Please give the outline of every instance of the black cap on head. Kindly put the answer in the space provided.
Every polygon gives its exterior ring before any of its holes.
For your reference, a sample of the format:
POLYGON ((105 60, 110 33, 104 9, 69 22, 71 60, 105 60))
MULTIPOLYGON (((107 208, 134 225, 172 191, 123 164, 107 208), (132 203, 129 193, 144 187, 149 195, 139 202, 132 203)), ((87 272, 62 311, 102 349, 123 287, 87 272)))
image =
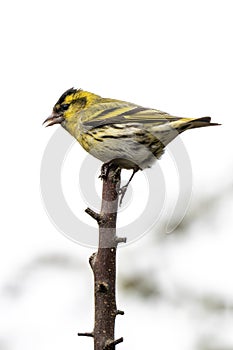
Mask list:
POLYGON ((76 93, 77 91, 78 90, 73 87, 69 89, 63 93, 59 99, 56 104, 61 104, 63 101, 64 103, 64 101, 66 97, 67 96, 73 93, 76 93))

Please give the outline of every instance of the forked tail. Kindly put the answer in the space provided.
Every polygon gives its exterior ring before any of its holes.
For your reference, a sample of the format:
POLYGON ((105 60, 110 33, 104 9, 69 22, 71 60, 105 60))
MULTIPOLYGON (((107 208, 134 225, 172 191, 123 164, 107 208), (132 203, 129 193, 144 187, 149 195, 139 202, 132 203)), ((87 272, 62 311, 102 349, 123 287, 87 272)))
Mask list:
POLYGON ((186 130, 189 129, 197 128, 201 127, 212 126, 222 125, 221 124, 215 123, 211 123, 211 118, 209 117, 200 117, 202 118, 193 119, 189 119, 185 120, 184 118, 184 122, 181 124, 181 122, 179 126, 178 124, 176 129, 177 129, 179 133, 181 133, 186 130))

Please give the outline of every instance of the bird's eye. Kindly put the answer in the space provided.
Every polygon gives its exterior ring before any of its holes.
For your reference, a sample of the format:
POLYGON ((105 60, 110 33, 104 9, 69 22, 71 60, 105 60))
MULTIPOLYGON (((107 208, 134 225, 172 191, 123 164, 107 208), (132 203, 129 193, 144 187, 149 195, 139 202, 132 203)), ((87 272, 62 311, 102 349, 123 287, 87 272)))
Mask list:
POLYGON ((62 111, 66 111, 69 107, 69 104, 62 104, 60 107, 60 108, 62 111))

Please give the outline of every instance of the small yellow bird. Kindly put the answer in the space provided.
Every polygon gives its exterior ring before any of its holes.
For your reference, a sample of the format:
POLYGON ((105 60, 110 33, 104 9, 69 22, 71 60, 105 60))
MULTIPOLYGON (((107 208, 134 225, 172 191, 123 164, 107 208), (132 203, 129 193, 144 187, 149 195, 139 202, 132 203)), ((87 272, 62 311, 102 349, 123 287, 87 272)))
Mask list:
POLYGON ((151 166, 156 159, 160 158, 164 151, 165 146, 177 136, 186 130, 195 128, 216 125, 220 125, 216 123, 211 123, 211 117, 193 118, 179 118, 158 110, 147 108, 131 103, 109 98, 102 98, 101 96, 79 89, 72 88, 63 93, 62 95, 54 106, 52 114, 44 122, 48 126, 60 123, 81 145, 85 150, 98 159, 105 163, 113 161, 121 168, 129 169, 133 169, 133 173, 128 183, 130 182, 135 172, 140 169, 142 170, 151 166))

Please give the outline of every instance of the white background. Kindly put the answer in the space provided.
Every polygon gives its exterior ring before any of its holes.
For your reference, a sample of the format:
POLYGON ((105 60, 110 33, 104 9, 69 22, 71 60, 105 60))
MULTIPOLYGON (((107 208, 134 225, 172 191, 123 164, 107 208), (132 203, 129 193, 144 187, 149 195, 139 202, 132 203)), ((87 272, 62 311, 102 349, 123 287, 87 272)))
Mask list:
MULTIPOLYGON (((112 97, 163 110, 179 116, 190 117, 211 116, 213 121, 221 123, 221 127, 189 131, 182 136, 193 166, 193 199, 191 206, 223 193, 222 199, 211 214, 205 206, 201 210, 202 222, 197 216, 186 239, 176 240, 175 234, 165 239, 166 243, 152 250, 150 241, 157 232, 152 232, 134 245, 122 249, 119 254, 119 277, 152 270, 168 295, 175 297, 176 287, 181 285, 194 292, 214 294, 233 304, 232 258, 232 170, 232 122, 233 54, 232 49, 233 13, 231 0, 211 1, 92 1, 21 1, 7 2, 1 6, 1 145, 1 200, 0 291, 1 300, 0 333, 0 349, 29 350, 92 348, 92 339, 77 338, 76 331, 91 331, 93 321, 92 276, 87 262, 92 250, 76 245, 57 232, 44 211, 39 188, 40 163, 44 150, 56 127, 44 129, 41 125, 62 92, 73 86, 91 91, 106 97, 112 97)), ((165 299, 160 302, 137 298, 133 292, 127 293, 119 289, 118 302, 127 315, 117 319, 117 335, 126 338, 118 349, 139 348, 146 345, 163 350, 173 349, 182 350, 220 350, 233 348, 232 317, 230 310, 212 317, 204 315, 191 304, 183 305, 184 297, 170 305, 165 299)), ((72 177, 72 166, 68 162, 64 182, 72 177)), ((169 172, 169 157, 165 155, 160 163, 169 172)), ((85 152, 77 145, 77 154, 82 158, 85 152)))

